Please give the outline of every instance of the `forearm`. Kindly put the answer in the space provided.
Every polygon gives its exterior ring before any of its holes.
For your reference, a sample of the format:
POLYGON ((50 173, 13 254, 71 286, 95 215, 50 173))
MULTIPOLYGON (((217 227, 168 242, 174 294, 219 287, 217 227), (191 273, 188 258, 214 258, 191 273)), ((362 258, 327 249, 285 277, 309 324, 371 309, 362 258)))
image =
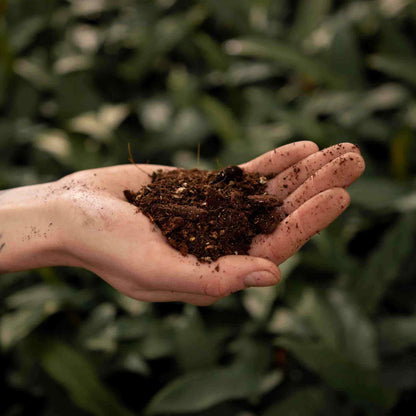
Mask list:
POLYGON ((58 202, 53 193, 53 185, 48 184, 23 187, 0 191, 0 274, 4 273, 54 265, 63 264, 64 254, 64 248, 61 241, 61 220, 58 207, 58 202))

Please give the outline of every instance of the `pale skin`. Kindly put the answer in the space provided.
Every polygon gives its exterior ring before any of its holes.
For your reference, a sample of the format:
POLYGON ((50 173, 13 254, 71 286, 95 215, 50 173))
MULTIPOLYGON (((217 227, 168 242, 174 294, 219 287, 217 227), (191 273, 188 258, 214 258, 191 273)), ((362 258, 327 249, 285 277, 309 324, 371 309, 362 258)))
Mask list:
POLYGON ((211 263, 201 263, 192 255, 183 256, 167 244, 160 231, 137 208, 126 201, 122 191, 126 189, 136 191, 151 181, 150 174, 157 169, 175 169, 171 167, 152 165, 124 165, 81 171, 50 183, 0 191, 0 273, 5 273, 42 267, 63 265, 88 269, 128 296, 142 301, 180 301, 197 305, 209 305, 234 292, 253 286, 269 286, 277 284, 282 279, 278 266, 294 254, 315 234, 325 228, 349 206, 350 198, 345 189, 363 173, 365 165, 358 148, 352 144, 344 143, 320 151, 314 142, 302 141, 283 146, 241 165, 244 170, 274 176, 267 184, 267 191, 284 201, 282 208, 287 216, 271 235, 259 235, 253 240, 249 255, 224 256, 211 263))

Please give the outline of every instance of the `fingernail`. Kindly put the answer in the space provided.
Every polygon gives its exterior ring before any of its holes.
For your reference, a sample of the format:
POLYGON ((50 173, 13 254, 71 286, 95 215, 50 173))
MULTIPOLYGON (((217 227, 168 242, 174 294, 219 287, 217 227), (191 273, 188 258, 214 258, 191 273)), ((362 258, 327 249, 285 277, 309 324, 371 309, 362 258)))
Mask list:
POLYGON ((243 281, 246 287, 265 286, 270 286, 278 283, 279 279, 280 278, 276 275, 268 271, 257 271, 249 274, 244 277, 243 281))

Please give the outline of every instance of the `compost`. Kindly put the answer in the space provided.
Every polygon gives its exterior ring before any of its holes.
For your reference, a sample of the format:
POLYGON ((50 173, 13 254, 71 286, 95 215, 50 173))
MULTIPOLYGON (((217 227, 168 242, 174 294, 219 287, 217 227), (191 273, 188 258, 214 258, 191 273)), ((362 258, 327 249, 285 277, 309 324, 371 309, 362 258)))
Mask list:
POLYGON ((235 254, 248 254, 253 237, 259 234, 271 234, 283 217, 277 208, 283 204, 277 197, 266 192, 266 185, 269 178, 256 173, 246 172, 237 166, 229 166, 218 171, 211 171, 195 169, 156 170, 151 176, 151 183, 137 191, 125 190, 124 194, 128 202, 134 204, 150 221, 158 226, 168 243, 183 255, 191 254, 196 256, 200 262, 213 262, 221 256, 235 254))

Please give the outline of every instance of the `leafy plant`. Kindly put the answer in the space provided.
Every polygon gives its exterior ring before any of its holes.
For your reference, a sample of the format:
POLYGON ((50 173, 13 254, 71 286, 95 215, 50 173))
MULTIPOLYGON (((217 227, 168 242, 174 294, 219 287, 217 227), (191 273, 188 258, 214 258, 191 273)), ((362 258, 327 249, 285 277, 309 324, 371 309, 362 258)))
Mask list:
POLYGON ((174 304, 149 304, 128 299, 85 270, 63 268, 47 269, 3 275, 0 279, 0 361, 2 369, 0 414, 5 415, 96 415, 185 414, 205 416, 242 414, 271 415, 403 415, 415 402, 415 316, 416 140, 416 56, 413 43, 416 26, 416 3, 409 1, 256 0, 250 1, 176 0, 138 1, 93 0, 17 0, 0 2, 0 187, 6 188, 53 180, 73 171, 128 162, 130 142, 134 161, 196 166, 200 148, 199 167, 212 168, 242 162, 274 147, 299 139, 315 140, 322 147, 346 140, 358 143, 366 160, 367 172, 351 189, 352 207, 282 267, 284 279, 277 288, 249 289, 205 308, 174 304))

